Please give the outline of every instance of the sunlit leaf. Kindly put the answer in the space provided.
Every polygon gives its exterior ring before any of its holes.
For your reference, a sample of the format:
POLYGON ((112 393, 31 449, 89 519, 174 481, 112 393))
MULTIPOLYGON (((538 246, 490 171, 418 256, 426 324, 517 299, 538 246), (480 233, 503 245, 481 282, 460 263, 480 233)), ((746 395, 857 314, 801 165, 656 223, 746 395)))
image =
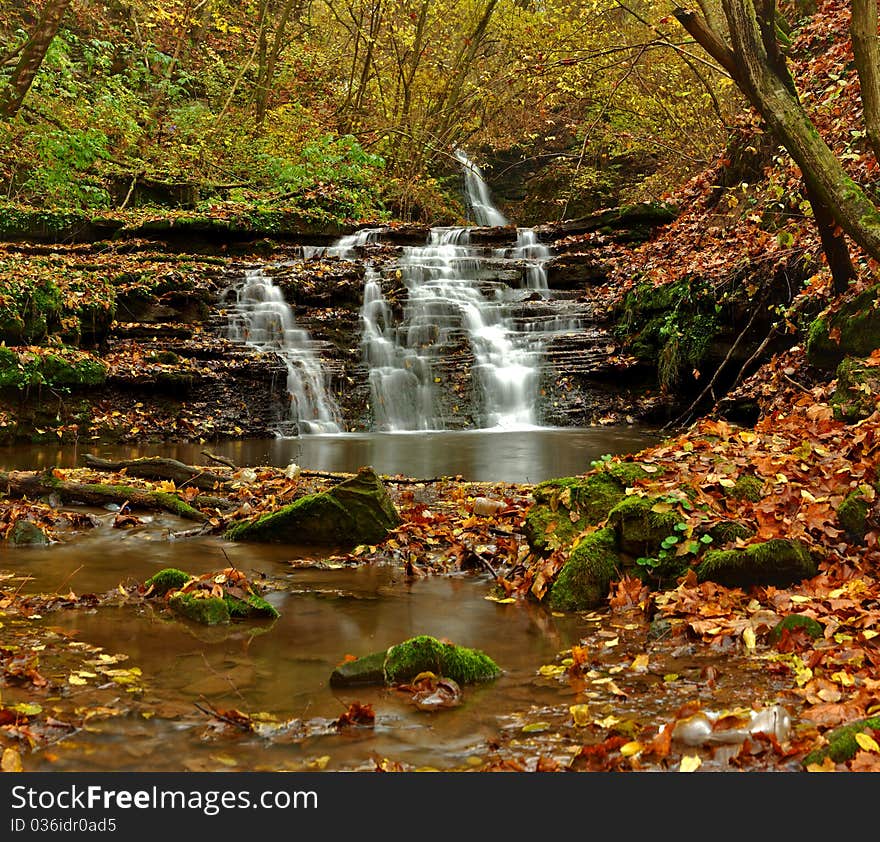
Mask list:
POLYGON ((860 748, 866 751, 880 753, 880 746, 873 737, 865 733, 856 733, 854 737, 860 748))
POLYGON ((679 771, 682 772, 694 772, 702 765, 702 761, 700 757, 696 755, 690 756, 683 756, 680 762, 679 771))
POLYGON ((642 751, 643 747, 641 743, 637 741, 631 741, 626 743, 620 747, 620 752, 623 757, 630 757, 636 755, 642 751))
POLYGON ((569 710, 572 716, 575 725, 579 727, 584 727, 590 723, 589 712, 589 707, 585 704, 579 704, 570 706, 569 710))

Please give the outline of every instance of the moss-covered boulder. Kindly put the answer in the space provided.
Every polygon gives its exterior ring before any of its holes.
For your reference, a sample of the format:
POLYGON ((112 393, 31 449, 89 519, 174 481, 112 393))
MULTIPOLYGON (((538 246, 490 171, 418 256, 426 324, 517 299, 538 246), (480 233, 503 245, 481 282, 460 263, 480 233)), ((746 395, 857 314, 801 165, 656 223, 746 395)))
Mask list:
POLYGON ((501 669, 489 656, 480 651, 441 641, 431 636, 422 635, 407 640, 384 651, 376 652, 338 666, 330 676, 330 686, 350 686, 370 684, 398 684, 407 682, 423 672, 432 672, 439 676, 452 679, 460 684, 468 684, 491 680, 501 674, 501 669))
POLYGON ((862 543, 868 530, 868 513, 874 505, 880 492, 880 482, 873 488, 867 486, 861 487, 848 494, 837 508, 837 520, 845 532, 848 539, 854 543, 862 543))
POLYGON ((761 500, 763 495, 763 481, 757 477, 750 475, 742 475, 737 479, 732 487, 725 489, 725 496, 729 497, 736 500, 745 500, 753 502, 757 502, 761 500))
POLYGON ((327 491, 306 496, 274 512, 262 515, 258 519, 237 524, 226 532, 226 538, 235 541, 251 541, 348 547, 364 544, 376 544, 385 538, 389 532, 402 522, 386 489, 373 469, 361 468, 355 476, 340 483, 327 491))
POLYGON ((607 517, 612 508, 626 496, 624 491, 649 474, 637 463, 609 463, 585 476, 549 479, 535 486, 532 492, 534 502, 525 519, 524 534, 533 553, 546 556, 556 548, 569 546, 573 539, 588 526, 598 524, 607 517))
POLYGON ((857 357, 868 357, 880 344, 880 283, 865 290, 848 301, 832 314, 823 313, 810 326, 807 344, 807 354, 810 364, 826 370, 834 370, 846 356, 857 357))
POLYGON ((235 619, 276 619, 279 615, 277 609, 259 595, 241 572, 232 568, 202 575, 197 577, 176 568, 165 568, 147 579, 143 584, 144 594, 148 597, 166 597, 168 605, 174 612, 196 622, 211 625, 227 623, 235 619))
POLYGON ((193 578, 192 575, 176 568, 164 568, 144 581, 144 589, 152 595, 159 596, 163 596, 173 590, 178 590, 183 587, 193 578))
POLYGON ((793 632, 798 630, 802 631, 812 638, 815 639, 822 636, 825 628, 815 619, 806 615, 800 614, 789 614, 780 620, 770 631, 768 637, 768 641, 772 646, 779 642, 785 631, 793 632))
POLYGON ((828 744, 806 755, 802 762, 805 767, 815 764, 821 764, 827 756, 835 763, 842 763, 852 759, 860 749, 856 738, 857 734, 863 733, 877 740, 880 732, 880 716, 875 716, 856 721, 834 729, 825 735, 828 744))
POLYGON ((850 424, 866 418, 877 410, 880 399, 880 367, 866 365, 863 360, 850 357, 846 357, 837 368, 837 381, 835 390, 830 401, 836 419, 850 424))
POLYGON ((784 587, 817 575, 817 565, 807 547, 797 540, 775 539, 769 541, 726 550, 712 550, 706 553, 695 570, 699 581, 713 581, 725 586, 747 588, 753 586, 773 585, 779 587, 784 587))
POLYGON ((231 615, 226 601, 221 597, 198 596, 194 593, 188 593, 177 591, 170 596, 168 604, 171 609, 182 616, 193 621, 207 625, 216 625, 228 623, 231 615))
POLYGON ((49 544, 50 540, 46 532, 37 524, 28 520, 21 519, 16 522, 8 533, 7 540, 12 544, 18 546, 44 546, 49 544))
POLYGON ((608 525, 616 531, 619 550, 635 557, 652 556, 657 555, 665 538, 676 534, 675 526, 682 520, 679 515, 653 496, 630 495, 621 500, 608 514, 608 525))
POLYGON ((549 591, 548 602, 552 609, 560 611, 577 611, 590 609, 602 604, 608 594, 610 584, 619 571, 619 557, 617 551, 617 536, 614 529, 606 527, 589 533, 582 537, 573 549, 568 559, 557 575, 549 591))

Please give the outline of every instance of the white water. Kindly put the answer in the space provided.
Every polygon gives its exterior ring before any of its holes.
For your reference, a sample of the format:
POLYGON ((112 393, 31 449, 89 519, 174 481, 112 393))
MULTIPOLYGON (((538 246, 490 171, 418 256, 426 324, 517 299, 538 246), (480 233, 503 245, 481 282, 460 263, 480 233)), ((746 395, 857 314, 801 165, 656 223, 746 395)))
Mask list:
POLYGON ((305 433, 338 433, 342 425, 341 413, 328 390, 320 363, 313 350, 313 343, 307 331, 296 326, 293 310, 284 300, 282 292, 262 269, 246 270, 242 283, 235 289, 236 301, 229 311, 228 335, 230 339, 247 344, 259 351, 276 353, 287 366, 287 390, 290 396, 290 404, 286 420, 279 426, 278 433, 283 436, 305 433))
MULTIPOLYGON (((461 348, 462 337, 473 355, 471 378, 481 410, 477 425, 482 428, 515 429, 536 426, 540 367, 545 337, 542 323, 515 324, 514 307, 525 298, 524 291, 537 291, 543 298, 548 291, 545 264, 551 254, 531 229, 518 229, 516 245, 510 250, 472 247, 469 228, 433 228, 425 246, 404 248, 396 270, 407 294, 402 321, 395 325, 390 307, 382 292, 382 278, 372 266, 367 269, 362 313, 364 361, 368 368, 375 428, 383 431, 448 430, 458 400, 468 397, 444 394, 443 358, 461 348), (492 274, 499 267, 515 273, 524 262, 522 288, 512 288, 492 274)), ((508 221, 493 204, 481 171, 461 152, 456 153, 464 168, 467 204, 480 226, 508 226, 508 221)), ((354 246, 368 241, 344 239, 337 243, 333 253, 352 259, 354 246)), ((566 326, 553 323, 553 330, 566 326)))

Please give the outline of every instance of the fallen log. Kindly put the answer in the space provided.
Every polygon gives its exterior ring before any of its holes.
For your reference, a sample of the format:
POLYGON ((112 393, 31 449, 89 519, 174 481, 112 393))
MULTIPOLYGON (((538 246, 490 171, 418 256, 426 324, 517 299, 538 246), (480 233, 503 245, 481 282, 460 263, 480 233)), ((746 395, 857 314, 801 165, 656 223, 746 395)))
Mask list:
POLYGON ((147 479, 172 480, 178 487, 193 486, 205 491, 213 491, 218 485, 221 487, 229 483, 229 479, 202 468, 187 465, 173 458, 150 457, 128 460, 112 461, 100 458, 92 454, 84 454, 85 466, 99 471, 116 472, 124 469, 129 475, 147 479))
POLYGON ((92 505, 103 506, 109 503, 123 504, 128 503, 129 507, 157 511, 166 511, 185 519, 202 522, 207 520, 208 516, 171 493, 153 491, 117 484, 86 483, 59 479, 49 470, 42 472, 0 472, 0 487, 8 496, 35 498, 55 496, 68 505, 92 505))

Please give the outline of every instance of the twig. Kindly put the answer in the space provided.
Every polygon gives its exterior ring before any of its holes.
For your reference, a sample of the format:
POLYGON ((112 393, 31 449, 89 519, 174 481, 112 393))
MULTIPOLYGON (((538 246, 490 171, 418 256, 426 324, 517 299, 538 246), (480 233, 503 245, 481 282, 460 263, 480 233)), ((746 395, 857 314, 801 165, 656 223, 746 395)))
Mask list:
POLYGON ((238 470, 238 466, 229 459, 225 457, 216 455, 207 450, 202 450, 201 454, 207 457, 211 461, 224 465, 234 470, 238 470))

